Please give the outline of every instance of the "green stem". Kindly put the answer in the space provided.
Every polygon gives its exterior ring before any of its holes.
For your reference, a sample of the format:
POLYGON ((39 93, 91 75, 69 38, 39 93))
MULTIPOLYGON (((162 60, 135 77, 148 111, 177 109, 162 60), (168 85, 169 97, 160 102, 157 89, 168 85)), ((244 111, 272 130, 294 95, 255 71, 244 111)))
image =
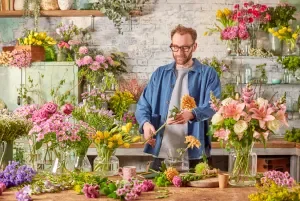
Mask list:
POLYGON ((143 144, 148 143, 151 138, 159 132, 162 128, 166 126, 167 122, 165 122, 155 133, 151 134, 152 135, 148 138, 150 139, 147 139, 147 140, 143 142, 143 144))

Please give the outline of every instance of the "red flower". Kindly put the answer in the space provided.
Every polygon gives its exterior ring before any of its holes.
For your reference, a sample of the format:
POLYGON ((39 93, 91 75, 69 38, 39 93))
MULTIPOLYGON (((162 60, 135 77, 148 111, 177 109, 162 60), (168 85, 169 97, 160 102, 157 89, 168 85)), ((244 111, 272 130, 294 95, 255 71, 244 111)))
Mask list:
POLYGON ((266 20, 269 21, 271 20, 271 15, 270 15, 267 13, 265 17, 266 20))
POLYGON ((238 10, 240 6, 239 4, 235 4, 234 7, 234 9, 238 10))
POLYGON ((266 5, 262 5, 260 8, 261 13, 262 12, 265 12, 266 11, 268 7, 266 5))
POLYGON ((260 15, 260 14, 257 10, 253 10, 253 12, 254 18, 258 18, 260 15))
POLYGON ((251 17, 248 18, 248 23, 253 23, 254 19, 251 17))
POLYGON ((253 13, 253 9, 251 8, 250 8, 247 10, 248 14, 252 14, 253 13))
POLYGON ((245 1, 244 6, 246 9, 249 5, 249 3, 247 2, 246 3, 245 1))

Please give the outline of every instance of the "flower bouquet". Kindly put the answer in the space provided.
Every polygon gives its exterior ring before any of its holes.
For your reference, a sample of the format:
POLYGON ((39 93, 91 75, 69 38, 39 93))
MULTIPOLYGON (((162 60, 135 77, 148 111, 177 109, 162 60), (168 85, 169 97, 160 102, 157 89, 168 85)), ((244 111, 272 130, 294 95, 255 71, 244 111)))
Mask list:
POLYGON ((129 149, 130 144, 135 142, 139 140, 138 136, 133 138, 129 134, 132 124, 128 124, 124 127, 115 125, 111 128, 103 131, 98 130, 92 137, 97 150, 98 156, 94 161, 94 170, 98 172, 107 176, 114 175, 118 173, 119 163, 118 159, 114 156, 115 152, 118 147, 122 146, 129 149))
POLYGON ((285 96, 279 100, 272 103, 265 99, 261 98, 254 99, 255 92, 251 85, 247 85, 242 92, 242 96, 234 98, 230 97, 220 101, 215 98, 213 94, 211 94, 211 106, 216 112, 211 121, 212 123, 210 133, 222 143, 226 143, 226 149, 234 151, 230 153, 234 164, 229 168, 231 172, 230 177, 230 184, 235 185, 251 185, 255 184, 256 166, 256 155, 251 158, 252 148, 255 142, 261 142, 265 144, 268 139, 268 137, 271 133, 275 133, 279 128, 281 124, 288 126, 285 115, 286 110, 285 101, 285 96), (251 162, 253 163, 251 168, 251 162))

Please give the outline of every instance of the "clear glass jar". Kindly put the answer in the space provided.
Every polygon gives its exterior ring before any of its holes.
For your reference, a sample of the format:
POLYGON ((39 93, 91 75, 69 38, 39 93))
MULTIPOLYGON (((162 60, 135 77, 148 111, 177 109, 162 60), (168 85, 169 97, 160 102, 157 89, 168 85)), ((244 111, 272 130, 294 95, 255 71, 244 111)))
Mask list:
POLYGON ((256 153, 253 153, 252 150, 254 143, 249 143, 249 145, 243 146, 245 145, 240 145, 236 147, 230 152, 229 157, 229 171, 228 169, 230 176, 229 183, 234 186, 253 186, 256 184, 257 162, 257 157, 256 153))
POLYGON ((90 172, 92 171, 92 167, 88 158, 87 155, 79 155, 77 156, 76 156, 75 160, 74 169, 75 171, 84 172, 90 172))
POLYGON ((245 79, 245 84, 247 84, 251 82, 252 78, 252 70, 249 64, 246 64, 245 67, 245 77, 244 75, 245 79))
POLYGON ((108 162, 107 160, 102 160, 104 159, 99 156, 97 156, 94 160, 94 172, 95 172, 101 176, 105 176, 103 177, 118 175, 119 169, 119 159, 114 155, 113 155, 109 158, 108 162))

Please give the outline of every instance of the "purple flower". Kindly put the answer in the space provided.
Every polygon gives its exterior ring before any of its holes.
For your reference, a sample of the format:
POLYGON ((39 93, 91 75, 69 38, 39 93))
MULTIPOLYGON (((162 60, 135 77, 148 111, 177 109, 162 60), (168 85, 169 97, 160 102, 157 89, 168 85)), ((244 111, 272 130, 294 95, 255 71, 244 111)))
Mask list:
POLYGON ((25 187, 16 193, 16 199, 19 201, 32 201, 32 198, 30 197, 31 193, 30 187, 29 186, 25 186, 25 187))

